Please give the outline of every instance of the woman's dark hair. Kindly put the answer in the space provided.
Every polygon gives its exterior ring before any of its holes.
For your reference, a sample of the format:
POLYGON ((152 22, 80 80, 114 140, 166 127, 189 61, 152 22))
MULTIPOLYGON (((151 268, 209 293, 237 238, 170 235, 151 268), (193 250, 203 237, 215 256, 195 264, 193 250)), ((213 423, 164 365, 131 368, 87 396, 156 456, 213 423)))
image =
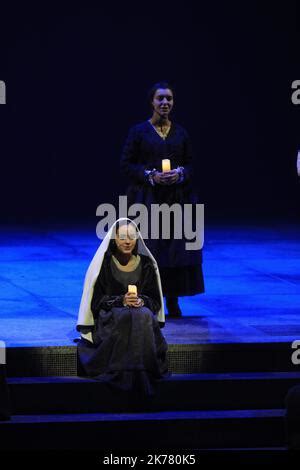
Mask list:
POLYGON ((174 87, 169 83, 165 81, 161 81, 154 84, 151 88, 148 93, 148 98, 150 102, 151 105, 153 100, 155 94, 158 89, 170 89, 174 96, 174 87))
MULTIPOLYGON (((125 220, 121 221, 118 221, 113 232, 113 235, 110 241, 108 249, 111 252, 114 256, 117 250, 117 246, 115 240, 115 236, 118 232, 120 227, 124 225, 128 225, 131 224, 131 220, 125 220)), ((133 255, 137 255, 138 251, 138 231, 137 234, 136 243, 132 253, 133 255)))

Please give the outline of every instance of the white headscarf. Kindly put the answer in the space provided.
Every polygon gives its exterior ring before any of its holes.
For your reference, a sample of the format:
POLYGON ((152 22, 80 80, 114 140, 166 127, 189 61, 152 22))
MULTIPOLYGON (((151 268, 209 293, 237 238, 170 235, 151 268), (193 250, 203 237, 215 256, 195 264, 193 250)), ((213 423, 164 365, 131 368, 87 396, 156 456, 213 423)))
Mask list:
POLYGON ((105 254, 108 249, 111 238, 115 227, 118 222, 127 221, 134 225, 138 234, 137 245, 138 243, 137 250, 138 254, 142 254, 149 257, 151 259, 155 272, 160 295, 161 307, 157 315, 158 321, 164 323, 165 321, 164 305, 162 292, 161 281, 157 262, 147 247, 135 222, 127 218, 120 218, 112 225, 95 254, 86 272, 82 296, 79 311, 77 325, 88 326, 94 326, 94 318, 91 309, 91 302, 95 283, 100 272, 104 257, 105 254))

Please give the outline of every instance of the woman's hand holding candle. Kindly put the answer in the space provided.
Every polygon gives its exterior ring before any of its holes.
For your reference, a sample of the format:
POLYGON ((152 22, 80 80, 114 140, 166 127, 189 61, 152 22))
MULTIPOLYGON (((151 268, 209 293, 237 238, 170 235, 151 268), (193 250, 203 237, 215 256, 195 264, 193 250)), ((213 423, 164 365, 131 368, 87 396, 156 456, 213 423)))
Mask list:
POLYGON ((176 183, 179 177, 178 171, 175 169, 164 173, 165 178, 166 180, 166 184, 169 185, 176 183))
POLYGON ((124 296, 124 305, 132 307, 139 307, 144 305, 144 303, 143 299, 139 298, 137 295, 137 289, 135 285, 129 285, 128 287, 128 291, 124 296))
POLYGON ((176 169, 165 172, 161 172, 161 173, 157 171, 154 175, 153 178, 155 182, 155 183, 163 185, 170 185, 176 183, 179 177, 179 175, 176 169))
POLYGON ((171 167, 171 163, 170 159, 163 159, 162 162, 162 172, 156 172, 153 177, 155 183, 163 185, 170 185, 176 183, 179 177, 179 175, 176 169, 172 170, 171 167))
POLYGON ((158 172, 157 170, 152 179, 154 180, 156 184, 167 185, 175 184, 179 177, 178 171, 176 169, 172 170, 171 169, 171 163, 170 159, 163 159, 162 162, 162 172, 158 172))
POLYGON ((137 297, 137 286, 135 285, 128 285, 128 293, 134 293, 137 297))

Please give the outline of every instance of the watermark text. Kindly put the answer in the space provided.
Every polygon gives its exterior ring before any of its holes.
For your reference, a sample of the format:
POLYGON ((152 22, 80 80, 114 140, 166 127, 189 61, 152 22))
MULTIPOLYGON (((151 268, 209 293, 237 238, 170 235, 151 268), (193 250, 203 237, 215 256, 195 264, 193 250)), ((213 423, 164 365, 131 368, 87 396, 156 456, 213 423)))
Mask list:
POLYGON ((171 239, 185 240, 185 246, 186 250, 198 250, 202 249, 204 242, 204 204, 182 204, 176 203, 169 205, 165 203, 159 204, 151 204, 150 210, 146 205, 140 203, 136 203, 128 207, 127 202, 127 196, 119 196, 118 217, 116 208, 112 204, 108 203, 100 204, 97 208, 96 215, 102 218, 98 223, 96 229, 96 234, 99 239, 103 239, 106 235, 110 227, 120 218, 128 218, 134 221, 138 228, 144 240, 150 239, 154 240, 163 239, 171 239))
POLYGON ((6 104, 6 85, 4 81, 0 80, 0 104, 6 104))

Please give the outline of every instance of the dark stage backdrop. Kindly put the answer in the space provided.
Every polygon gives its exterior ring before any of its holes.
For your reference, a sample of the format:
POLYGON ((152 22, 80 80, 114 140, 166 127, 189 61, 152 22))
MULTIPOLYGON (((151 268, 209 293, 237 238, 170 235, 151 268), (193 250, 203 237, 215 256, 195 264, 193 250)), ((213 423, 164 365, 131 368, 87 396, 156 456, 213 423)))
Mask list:
POLYGON ((300 78, 299 53, 300 27, 299 19, 300 9, 296 2, 278 4, 258 2, 220 2, 209 4, 205 2, 181 2, 180 6, 146 2, 97 6, 47 7, 44 2, 38 7, 1 6, 0 54, 0 79, 7 83, 7 105, 0 105, 1 143, 1 220, 82 219, 94 218, 97 205, 106 202, 116 202, 119 194, 124 194, 125 182, 119 173, 119 158, 129 127, 150 117, 147 96, 148 87, 160 79, 172 81, 176 88, 174 119, 186 127, 192 137, 195 156, 195 182, 201 201, 205 203, 207 217, 296 215, 299 211, 299 179, 296 175, 296 153, 300 143, 299 120, 300 107, 291 103, 291 82, 300 78))

